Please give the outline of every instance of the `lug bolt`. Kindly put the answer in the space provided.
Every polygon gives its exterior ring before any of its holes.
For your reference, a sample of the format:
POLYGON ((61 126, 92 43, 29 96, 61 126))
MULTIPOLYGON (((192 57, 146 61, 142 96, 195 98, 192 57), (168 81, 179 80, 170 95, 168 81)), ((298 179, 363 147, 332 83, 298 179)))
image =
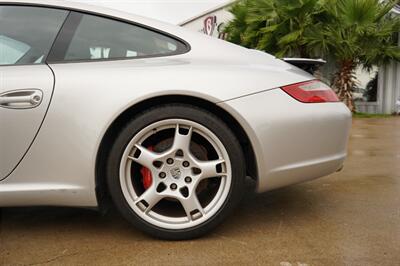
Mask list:
POLYGON ((186 177, 185 178, 185 182, 187 183, 191 183, 192 182, 192 178, 188 176, 186 177))
POLYGON ((188 161, 184 161, 183 164, 184 167, 189 167, 190 163, 188 161))
POLYGON ((159 172, 159 177, 161 178, 165 178, 166 177, 166 173, 165 172, 161 172, 160 174, 159 172))
POLYGON ((174 183, 170 185, 170 187, 172 190, 176 190, 177 189, 177 185, 174 183))
POLYGON ((167 161, 167 163, 171 165, 172 163, 173 165, 174 161, 172 158, 168 158, 167 161))

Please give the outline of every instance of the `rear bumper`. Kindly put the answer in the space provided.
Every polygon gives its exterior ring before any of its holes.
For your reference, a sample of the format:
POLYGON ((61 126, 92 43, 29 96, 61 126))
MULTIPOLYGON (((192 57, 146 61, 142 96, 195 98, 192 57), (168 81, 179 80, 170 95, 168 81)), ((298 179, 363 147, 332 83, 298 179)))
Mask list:
POLYGON ((351 113, 343 103, 330 103, 306 104, 297 101, 278 88, 225 102, 219 104, 236 117, 248 134, 254 150, 257 163, 258 179, 258 192, 262 192, 297 183, 328 175, 340 169, 345 161, 349 132, 351 125, 351 113))

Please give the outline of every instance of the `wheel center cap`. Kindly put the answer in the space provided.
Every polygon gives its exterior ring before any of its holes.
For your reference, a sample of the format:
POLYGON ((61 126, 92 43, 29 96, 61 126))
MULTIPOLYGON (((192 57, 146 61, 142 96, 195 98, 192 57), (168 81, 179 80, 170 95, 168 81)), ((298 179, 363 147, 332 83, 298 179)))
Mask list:
POLYGON ((173 178, 178 179, 181 177, 181 172, 180 168, 174 168, 170 170, 170 172, 173 178))

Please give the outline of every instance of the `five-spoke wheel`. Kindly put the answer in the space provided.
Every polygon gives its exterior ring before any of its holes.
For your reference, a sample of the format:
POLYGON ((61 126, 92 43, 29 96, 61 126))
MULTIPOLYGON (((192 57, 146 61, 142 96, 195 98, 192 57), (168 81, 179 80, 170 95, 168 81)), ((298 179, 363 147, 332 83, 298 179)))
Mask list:
POLYGON ((146 231, 163 238, 179 239, 196 237, 209 230, 227 213, 236 202, 240 195, 236 195, 242 188, 244 173, 243 161, 239 144, 235 137, 226 125, 215 116, 205 111, 187 106, 167 106, 154 109, 139 116, 128 125, 117 140, 111 154, 121 154, 117 165, 115 158, 111 156, 110 169, 114 171, 107 176, 112 196, 124 215, 146 231))

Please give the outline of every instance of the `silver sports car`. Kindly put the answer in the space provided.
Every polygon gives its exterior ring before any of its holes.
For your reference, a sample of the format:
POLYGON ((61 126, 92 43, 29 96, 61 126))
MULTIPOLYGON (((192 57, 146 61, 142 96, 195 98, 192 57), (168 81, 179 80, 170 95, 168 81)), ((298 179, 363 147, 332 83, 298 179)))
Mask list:
POLYGON ((220 224, 237 205, 243 195, 245 178, 250 177, 255 180, 259 193, 331 174, 341 168, 346 155, 346 149, 351 120, 350 112, 329 87, 305 72, 266 53, 247 49, 171 25, 121 12, 71 2, 19 0, 0 2, 0 206, 70 206, 102 209, 114 205, 124 217, 140 229, 158 238, 171 239, 186 239, 201 236, 220 224))

